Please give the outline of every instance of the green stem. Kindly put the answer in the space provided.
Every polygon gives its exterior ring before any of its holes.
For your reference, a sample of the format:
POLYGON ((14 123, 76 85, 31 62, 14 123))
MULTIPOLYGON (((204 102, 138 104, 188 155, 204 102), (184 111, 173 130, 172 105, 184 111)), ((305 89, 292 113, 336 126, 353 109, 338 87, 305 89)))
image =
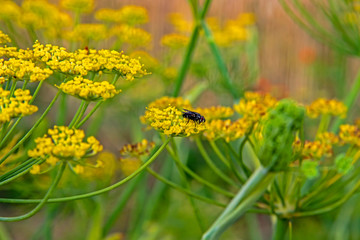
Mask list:
POLYGON ((214 164, 209 156, 206 151, 199 137, 197 137, 196 136, 195 141, 199 150, 205 161, 214 172, 223 180, 229 184, 235 186, 235 187, 239 187, 239 185, 237 184, 230 178, 226 175, 214 164))
POLYGON ((211 146, 215 153, 219 158, 225 165, 228 168, 230 168, 230 166, 229 162, 223 155, 217 146, 214 141, 209 141, 210 145, 211 146))
POLYGON ((101 105, 104 101, 99 101, 101 102, 97 102, 95 106, 93 108, 80 122, 75 125, 75 128, 79 128, 90 118, 101 105))
MULTIPOLYGON (((349 113, 354 103, 358 96, 358 94, 360 90, 360 71, 359 71, 349 91, 349 93, 344 100, 344 104, 345 104, 348 110, 348 114, 349 113)), ((333 124, 331 130, 333 132, 337 132, 339 127, 344 121, 344 119, 341 119, 339 116, 333 124)))
POLYGON ((17 178, 25 174, 29 171, 30 171, 31 167, 36 164, 39 164, 44 161, 42 160, 37 160, 28 164, 22 168, 21 168, 17 171, 10 175, 5 178, 2 179, 0 183, 0 186, 12 181, 17 178))
POLYGON ((0 221, 4 221, 8 222, 15 221, 20 221, 29 218, 34 215, 39 211, 49 198, 51 194, 60 180, 62 175, 64 171, 66 166, 65 162, 62 162, 60 166, 60 168, 56 176, 44 197, 40 202, 34 209, 27 213, 23 215, 15 217, 0 217, 0 221))
POLYGON ((289 225, 289 220, 276 217, 276 221, 274 225, 273 235, 272 236, 272 240, 284 240, 286 235, 287 230, 289 225))
POLYGON ((117 203, 115 204, 115 208, 113 208, 112 212, 108 219, 105 223, 103 227, 102 237, 106 237, 107 235, 110 231, 112 227, 115 223, 119 216, 122 212, 133 192, 140 181, 141 179, 142 178, 138 177, 128 185, 126 186, 125 190, 121 192, 121 196, 117 203))
POLYGON ((57 118, 57 125, 60 126, 64 126, 66 121, 67 105, 67 95, 64 93, 62 93, 60 99, 59 108, 57 118))
MULTIPOLYGON (((77 128, 79 127, 77 127, 82 117, 84 116, 85 112, 87 109, 90 103, 91 102, 86 101, 77 119, 74 124, 76 127, 77 128)), ((80 124, 79 126, 81 126, 80 124)))
POLYGON ((222 57, 219 49, 215 42, 215 41, 210 29, 207 24, 205 20, 201 21, 202 28, 203 30, 211 51, 215 58, 218 67, 220 72, 223 77, 224 81, 224 84, 227 89, 233 97, 236 102, 239 99, 240 95, 233 84, 232 79, 231 79, 225 63, 222 57))
POLYGON ((234 194, 223 189, 213 184, 202 178, 194 172, 181 162, 173 152, 171 149, 167 148, 168 151, 172 156, 174 160, 181 168, 185 170, 186 174, 187 173, 194 178, 194 179, 217 192, 222 194, 228 197, 234 197, 234 194))
POLYGON ((37 127, 45 117, 52 107, 56 101, 61 92, 60 90, 59 90, 52 101, 44 112, 34 125, 32 127, 18 143, 6 154, 1 158, 0 163, 1 164, 14 152, 15 152, 20 145, 30 136, 31 136, 37 127))
POLYGON ((271 183, 275 176, 275 173, 270 172, 269 168, 265 168, 260 166, 251 176, 227 206, 226 208, 213 224, 203 236, 202 239, 205 240, 214 240, 218 239, 224 231, 241 217, 244 213, 247 210, 261 197, 263 193, 271 183))
MULTIPOLYGON (((130 175, 118 182, 105 188, 95 191, 89 193, 76 195, 67 197, 49 199, 48 201, 49 203, 62 202, 76 200, 90 197, 98 195, 103 193, 108 192, 116 188, 129 181, 135 177, 145 169, 154 161, 167 145, 170 141, 171 137, 166 140, 152 156, 139 168, 130 175)), ((0 202, 9 203, 37 203, 41 201, 42 200, 36 199, 12 199, 2 198, 4 199, 0 199, 0 202)))
POLYGON ((163 177, 159 174, 154 171, 150 168, 147 168, 147 171, 160 181, 177 190, 179 190, 178 191, 193 197, 204 202, 214 205, 222 207, 225 207, 226 205, 216 201, 212 199, 210 199, 194 193, 193 192, 188 190, 189 189, 182 188, 182 187, 163 177))
POLYGON ((40 81, 34 93, 33 94, 33 95, 30 101, 29 100, 29 104, 32 104, 35 99, 37 96, 42 86, 45 81, 43 80, 44 81, 40 81))
POLYGON ((73 127, 75 123, 78 119, 81 112, 82 112, 82 108, 83 109, 86 102, 85 100, 82 100, 75 114, 68 127, 71 128, 73 127))

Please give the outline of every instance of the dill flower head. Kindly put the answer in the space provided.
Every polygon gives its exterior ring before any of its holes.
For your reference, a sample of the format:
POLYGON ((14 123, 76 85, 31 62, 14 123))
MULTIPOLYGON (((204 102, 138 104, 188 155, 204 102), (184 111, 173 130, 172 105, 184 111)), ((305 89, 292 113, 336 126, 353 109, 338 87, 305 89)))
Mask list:
POLYGON ((56 21, 58 16, 60 12, 56 6, 47 2, 46 0, 39 0, 35 1, 31 0, 25 0, 22 5, 23 12, 21 16, 21 24, 27 27, 31 27, 35 29, 46 28, 51 27, 55 28, 54 24, 58 28, 59 22, 56 21))
POLYGON ((169 34, 162 37, 161 42, 161 44, 172 49, 181 49, 187 46, 189 42, 189 37, 181 34, 173 33, 174 34, 169 34))
POLYGON ((146 111, 142 119, 144 123, 158 131, 163 133, 169 136, 186 136, 186 137, 197 134, 206 129, 205 123, 196 123, 196 122, 182 117, 182 112, 174 106, 169 106, 165 108, 151 107, 149 106, 146 111))
POLYGON ((306 108, 307 115, 311 118, 316 118, 320 115, 325 114, 336 116, 338 116, 342 118, 346 118, 347 108, 344 103, 334 99, 328 100, 330 99, 319 98, 313 102, 308 106, 306 108))
POLYGON ((66 160, 73 161, 77 162, 83 158, 91 156, 97 153, 102 151, 103 147, 95 137, 88 137, 86 141, 84 141, 85 135, 84 131, 76 129, 71 129, 65 126, 55 126, 54 129, 49 129, 47 134, 41 137, 35 139, 36 147, 28 152, 29 157, 45 159, 44 160, 52 165, 61 160, 66 160))
POLYGON ((143 24, 148 22, 148 14, 146 9, 142 7, 138 6, 128 5, 129 6, 125 6, 118 10, 118 17, 120 22, 131 26, 143 24))
POLYGON ((101 24, 78 24, 73 30, 66 35, 66 39, 67 38, 72 41, 78 41, 88 45, 89 40, 95 41, 99 41, 107 38, 107 29, 105 25, 101 24))
POLYGON ((268 111, 272 108, 276 106, 277 102, 277 100, 269 94, 262 94, 254 92, 245 92, 244 98, 242 99, 241 99, 239 103, 234 105, 234 110, 239 113, 244 117, 254 122, 257 122, 266 115, 268 111))
POLYGON ((19 89, 15 90, 14 95, 14 96, 9 97, 10 93, 10 91, 3 90, 3 88, 0 88, 0 123, 10 122, 11 118, 15 118, 20 116, 23 115, 23 116, 30 115, 34 113, 38 110, 38 107, 34 105, 29 104, 29 102, 32 98, 32 97, 29 90, 25 90, 19 89))
POLYGON ((242 118, 235 121, 234 122, 229 119, 225 120, 216 119, 208 122, 206 122, 206 129, 203 133, 203 134, 207 139, 211 140, 215 140, 221 138, 226 139, 224 140, 228 142, 233 141, 244 136, 245 134, 249 132, 252 124, 247 119, 243 118, 242 118))
POLYGON ((189 100, 186 100, 181 97, 172 97, 164 96, 150 103, 148 107, 150 108, 155 107, 161 109, 168 108, 166 107, 173 106, 179 109, 185 108, 186 109, 191 109, 192 107, 189 100))
POLYGON ((111 29, 111 34, 117 36, 117 37, 120 42, 129 44, 134 47, 144 47, 149 45, 152 39, 151 34, 144 30, 140 28, 133 27, 125 24, 120 25, 116 26, 115 27, 111 29))
POLYGON ((305 141, 303 148, 301 152, 302 159, 319 159, 324 156, 329 157, 333 155, 332 145, 319 140, 314 140, 316 141, 305 141))
POLYGON ((132 156, 133 157, 140 157, 144 155, 148 155, 151 151, 154 148, 155 144, 154 142, 149 142, 145 139, 141 140, 143 141, 133 144, 129 144, 125 145, 121 148, 120 153, 123 157, 128 157, 132 156))
POLYGON ((213 107, 205 108, 196 108, 194 111, 199 113, 204 116, 207 121, 209 122, 214 119, 222 119, 231 117, 234 113, 234 111, 231 107, 219 106, 211 106, 213 107))
POLYGON ((120 163, 120 168, 122 172, 125 176, 129 176, 130 175, 134 172, 139 168, 141 167, 142 163, 140 158, 138 157, 127 157, 125 158, 121 158, 119 159, 120 163))
POLYGON ((347 144, 355 145, 358 147, 360 147, 360 129, 356 126, 355 125, 343 124, 345 125, 341 125, 340 128, 339 137, 342 143, 347 144))
POLYGON ((76 13, 83 13, 92 11, 92 10, 94 7, 94 0, 61 0, 60 4, 61 4, 62 7, 68 10, 70 10, 76 13))
POLYGON ((6 77, 9 78, 16 78, 16 80, 30 80, 30 82, 42 81, 46 79, 51 75, 53 74, 53 71, 47 68, 44 68, 44 69, 40 67, 35 65, 35 63, 31 61, 13 58, 8 59, 10 60, 4 61, 4 59, 0 59, 0 76, 6 77))
POLYGON ((11 40, 8 35, 4 33, 0 30, 0 44, 7 43, 11 42, 11 40))
POLYGON ((95 19, 99 20, 100 21, 111 23, 112 22, 118 22, 119 20, 119 15, 118 10, 111 9, 107 8, 103 8, 96 11, 95 15, 95 19))
POLYGON ((15 2, 6 0, 5 1, 1 1, 1 8, 0 15, 0 19, 4 21, 16 21, 21 15, 21 10, 20 8, 15 2))
POLYGON ((171 23, 175 28, 178 32, 185 33, 191 32, 193 23, 190 21, 185 20, 184 16, 178 13, 171 13, 169 17, 171 23))
POLYGON ((80 76, 74 78, 74 79, 61 84, 58 88, 62 90, 63 92, 77 97, 89 101, 96 101, 101 99, 105 100, 113 97, 120 92, 120 90, 116 90, 115 86, 106 81, 99 82, 95 82, 84 78, 80 76))

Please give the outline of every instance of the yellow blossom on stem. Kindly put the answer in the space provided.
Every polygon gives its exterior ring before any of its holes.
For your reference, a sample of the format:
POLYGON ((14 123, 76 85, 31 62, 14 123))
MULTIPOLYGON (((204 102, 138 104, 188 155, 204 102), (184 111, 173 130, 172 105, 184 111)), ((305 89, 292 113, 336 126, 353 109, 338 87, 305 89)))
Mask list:
POLYGON ((65 83, 61 83, 61 85, 57 87, 65 93, 69 94, 88 101, 96 101, 101 99, 105 100, 113 97, 122 90, 116 90, 115 86, 106 81, 99 82, 95 82, 84 78, 80 76, 73 79, 74 80, 70 80, 65 83))
POLYGON ((70 10, 76 13, 83 13, 92 11, 92 10, 94 7, 94 0, 61 0, 61 2, 60 3, 63 8, 70 10))
POLYGON ((172 49, 181 49, 187 46, 189 42, 189 37, 181 34, 173 33, 174 34, 169 34, 162 37, 161 42, 161 44, 172 49))
POLYGON ((148 107, 143 117, 143 121, 149 126, 160 132, 164 133, 165 135, 172 136, 178 136, 182 137, 184 136, 188 137, 189 136, 198 134, 206 129, 205 123, 195 123, 197 122, 182 117, 182 112, 174 106, 170 106, 166 108, 148 107))
POLYGON ((4 33, 0 30, 0 44, 7 43, 11 42, 11 40, 8 35, 4 33))
POLYGON ((170 20, 171 24, 175 27, 176 30, 180 32, 185 33, 191 32, 192 28, 193 25, 191 21, 188 21, 184 19, 184 16, 178 13, 174 13, 170 14, 170 20))
POLYGON ((65 126, 55 126, 53 129, 49 129, 47 134, 42 137, 35 139, 36 147, 28 152, 29 157, 45 159, 49 163, 54 164, 59 161, 66 161, 66 160, 78 162, 83 158, 91 156, 101 151, 102 151, 102 146, 99 141, 92 137, 87 138, 86 142, 84 141, 85 135, 84 131, 76 129, 71 129, 65 126))
POLYGON ((144 30, 140 28, 133 27, 128 25, 123 24, 113 27, 111 30, 111 35, 115 35, 121 43, 127 43, 133 46, 134 47, 145 47, 149 45, 152 39, 151 34, 144 30))
POLYGON ((4 21, 17 21, 18 19, 21 15, 21 10, 20 8, 15 2, 6 0, 7 1, 1 1, 1 8, 0 15, 0 19, 4 21))
POLYGON ((197 108, 193 111, 197 112, 205 117, 206 121, 210 121, 214 119, 222 119, 231 117, 234 113, 234 111, 231 107, 217 106, 211 106, 213 107, 205 108, 197 108))
POLYGON ((355 145, 358 147, 360 147, 360 130, 357 126, 353 125, 345 124, 346 125, 341 125, 340 128, 339 137, 342 143, 347 144, 355 145))
POLYGON ((253 122, 257 122, 267 114, 268 110, 276 106, 277 102, 277 100, 269 94, 262 94, 254 92, 245 92, 244 98, 240 100, 240 102, 239 103, 234 105, 234 110, 242 115, 249 120, 253 122))
POLYGON ((120 18, 119 15, 119 11, 117 10, 107 8, 103 8, 96 11, 95 15, 95 19, 100 20, 98 21, 111 22, 118 22, 120 18))
POLYGON ((134 172, 139 168, 141 167, 142 163, 139 157, 128 157, 126 158, 121 158, 119 159, 120 163, 120 168, 124 175, 127 176, 131 175, 134 172))
POLYGON ((246 119, 242 118, 235 121, 234 122, 229 119, 225 120, 216 119, 208 122, 206 122, 206 129, 203 133, 203 134, 207 139, 211 140, 215 140, 221 138, 225 139, 228 142, 233 141, 244 136, 245 134, 249 132, 252 125, 252 123, 246 119))
POLYGON ((128 144, 123 146, 120 151, 120 154, 125 157, 131 156, 135 157, 139 157, 144 155, 148 155, 153 148, 154 148, 155 144, 154 142, 149 142, 145 139, 141 140, 143 141, 133 144, 128 144))
POLYGON ((306 108, 307 115, 311 118, 316 118, 320 115, 325 114, 333 115, 334 116, 338 116, 342 118, 346 118, 347 108, 344 103, 334 99, 328 100, 330 99, 319 98, 313 102, 308 106, 306 108))
POLYGON ((15 96, 8 96, 10 95, 10 91, 3 90, 3 88, 0 88, 0 123, 3 123, 8 122, 13 118, 19 117, 22 116, 30 115, 34 113, 38 110, 38 107, 34 105, 29 104, 29 102, 32 98, 32 97, 29 90, 25 90, 19 89, 15 90, 14 95, 15 96))
POLYGON ((189 109, 189 111, 192 107, 189 100, 186 100, 181 97, 172 97, 164 96, 150 103, 148 107, 150 108, 155 107, 161 109, 168 108, 166 107, 172 106, 176 107, 179 109, 189 109))
POLYGON ((147 11, 144 7, 129 5, 127 5, 118 10, 119 20, 120 22, 131 26, 143 24, 147 22, 148 22, 148 15, 147 11))
POLYGON ((107 38, 108 34, 108 32, 106 26, 102 24, 79 24, 70 32, 69 32, 64 36, 68 39, 72 41, 78 41, 83 43, 84 44, 88 44, 90 40, 91 41, 99 41, 107 38))

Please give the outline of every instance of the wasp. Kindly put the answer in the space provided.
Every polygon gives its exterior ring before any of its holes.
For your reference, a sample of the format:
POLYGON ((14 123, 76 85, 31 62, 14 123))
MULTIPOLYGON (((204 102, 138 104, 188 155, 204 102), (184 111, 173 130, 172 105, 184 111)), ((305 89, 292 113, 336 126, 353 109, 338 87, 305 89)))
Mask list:
POLYGON ((183 109, 184 111, 183 110, 183 115, 182 115, 183 117, 188 119, 188 121, 191 120, 195 122, 195 123, 199 123, 199 124, 206 121, 204 117, 205 116, 200 115, 199 113, 195 112, 185 109, 183 109))

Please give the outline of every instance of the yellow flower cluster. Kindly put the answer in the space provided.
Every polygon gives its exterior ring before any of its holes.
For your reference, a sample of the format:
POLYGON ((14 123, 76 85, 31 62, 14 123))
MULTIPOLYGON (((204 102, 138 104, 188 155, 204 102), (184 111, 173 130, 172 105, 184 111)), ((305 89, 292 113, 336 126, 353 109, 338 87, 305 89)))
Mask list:
POLYGON ((143 120, 146 124, 150 126, 156 130, 161 132, 169 136, 189 136, 197 134, 207 129, 204 123, 200 123, 200 124, 188 119, 184 119, 182 116, 182 112, 178 110, 175 106, 170 106, 166 108, 148 107, 143 118, 143 120))
POLYGON ((7 43, 11 42, 11 40, 8 35, 7 35, 0 30, 0 44, 7 43))
POLYGON ((127 43, 131 45, 133 47, 144 47, 149 45, 151 41, 151 34, 140 28, 133 27, 125 24, 124 24, 113 27, 111 30, 111 35, 115 35, 121 43, 127 43))
POLYGON ((40 60, 43 62, 53 70, 61 72, 65 74, 81 75, 83 76, 87 75, 89 71, 98 72, 100 71, 105 72, 116 72, 126 77, 127 80, 132 81, 135 77, 145 75, 148 73, 143 68, 143 66, 138 59, 133 59, 123 54, 124 53, 111 50, 97 50, 91 49, 89 50, 85 49, 72 52, 67 52, 66 49, 48 44, 45 46, 37 42, 33 46, 33 57, 40 60))
POLYGON ((340 116, 341 118, 345 118, 346 116, 347 111, 347 107, 341 102, 334 99, 328 100, 330 99, 319 98, 313 102, 308 106, 306 108, 307 115, 311 118, 316 118, 320 115, 325 114, 323 115, 327 114, 335 116, 340 116))
POLYGON ((358 147, 360 147, 360 130, 357 126, 353 125, 345 124, 346 125, 341 125, 340 128, 339 137, 342 143, 347 144, 355 145, 358 147))
POLYGON ((94 0, 61 0, 61 2, 60 3, 63 8, 70 10, 76 13, 80 13, 89 12, 94 8, 94 0))
POLYGON ((170 106, 173 106, 179 109, 190 109, 192 108, 191 104, 189 100, 185 100, 181 97, 175 97, 177 98, 172 97, 164 96, 150 103, 148 107, 151 108, 157 108, 162 109, 166 108, 170 106))
POLYGON ((28 152, 29 157, 46 159, 46 162, 53 166, 57 162, 63 160, 69 160, 78 161, 83 158, 91 156, 99 152, 103 149, 102 145, 92 136, 87 138, 86 142, 83 141, 85 136, 84 130, 70 129, 65 126, 55 126, 54 129, 49 129, 47 134, 42 137, 35 139, 36 147, 28 152))
POLYGON ((206 121, 208 121, 208 122, 215 119, 222 119, 231 117, 234 113, 234 111, 232 108, 223 106, 211 106, 213 107, 205 108, 197 108, 193 111, 197 112, 205 117, 206 121))
POLYGON ((252 124, 247 119, 243 118, 242 118, 235 121, 234 122, 229 119, 225 120, 220 120, 220 119, 209 121, 211 122, 206 122, 206 129, 203 134, 207 139, 211 140, 215 140, 220 138, 224 138, 227 142, 233 141, 244 136, 249 131, 252 124))
POLYGON ((19 6, 15 3, 11 1, 1 1, 1 8, 0 15, 0 19, 4 21, 9 21, 17 19, 21 16, 21 10, 19 6))
POLYGON ((144 155, 148 155, 153 148, 154 148, 155 144, 154 142, 149 142, 145 139, 142 140, 142 141, 135 144, 128 144, 122 147, 121 151, 120 149, 120 154, 125 157, 133 156, 134 157, 139 157, 144 155))
POLYGON ((89 44, 90 39, 91 40, 95 41, 99 41, 107 38, 108 36, 107 31, 108 33, 108 31, 105 25, 101 24, 78 24, 72 31, 67 33, 64 37, 68 39, 71 41, 77 41, 82 43, 85 45, 89 44))
POLYGON ((51 75, 53 74, 53 71, 47 68, 44 68, 44 69, 40 67, 35 65, 35 63, 31 61, 18 59, 14 58, 10 58, 9 60, 0 59, 0 76, 8 78, 15 78, 15 80, 30 80, 30 82, 42 81, 46 79, 51 75))
POLYGON ((239 113, 245 118, 255 123, 257 122, 266 115, 267 111, 272 108, 277 104, 277 100, 269 94, 262 94, 254 92, 245 92, 244 98, 240 100, 240 102, 239 103, 234 105, 234 110, 239 113))
POLYGON ((104 8, 97 11, 94 17, 98 20, 111 23, 112 22, 125 24, 131 26, 140 25, 145 23, 148 22, 148 16, 147 11, 145 8, 137 6, 127 5, 122 8, 117 10, 104 8))
POLYGON ((162 37, 161 42, 161 44, 172 49, 181 49, 187 46, 189 42, 189 37, 181 34, 173 33, 174 34, 169 34, 162 37))
POLYGON ((86 79, 82 77, 75 77, 74 79, 61 84, 61 85, 57 87, 65 93, 75 96, 88 101, 96 101, 101 99, 105 100, 113 97, 121 91, 116 90, 115 86, 106 81, 98 82, 94 82, 90 80, 86 79))
POLYGON ((9 122, 11 118, 15 118, 20 116, 23 115, 23 116, 30 115, 34 113, 38 110, 37 106, 29 104, 29 102, 32 98, 32 97, 29 90, 25 90, 19 89, 15 90, 14 95, 15 96, 10 96, 10 91, 3 90, 3 88, 0 88, 0 122, 1 124, 7 122, 9 122))
POLYGON ((183 15, 182 15, 178 13, 173 13, 171 14, 170 15, 170 20, 171 24, 175 27, 176 31, 183 33, 188 33, 192 30, 192 26, 193 26, 192 22, 188 21, 184 19, 183 15))

